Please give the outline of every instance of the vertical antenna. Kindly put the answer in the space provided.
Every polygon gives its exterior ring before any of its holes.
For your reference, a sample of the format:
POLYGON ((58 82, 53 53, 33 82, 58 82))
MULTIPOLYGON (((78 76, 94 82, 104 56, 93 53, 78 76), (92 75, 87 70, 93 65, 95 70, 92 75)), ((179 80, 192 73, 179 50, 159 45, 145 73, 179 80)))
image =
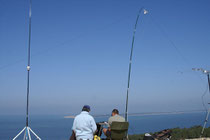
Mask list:
MULTIPOLYGON (((200 137, 202 137, 204 133, 204 130, 208 121, 209 116, 210 112, 210 108, 208 108, 208 110, 204 123, 201 133, 200 137)), ((210 71, 205 70, 204 73, 207 74, 208 86, 209 92, 210 94, 210 79, 209 75, 210 71)), ((208 104, 210 104, 209 102, 208 104)))
POLYGON ((41 140, 41 139, 29 126, 29 93, 30 89, 29 91, 30 83, 30 63, 31 47, 31 14, 32 4, 32 0, 29 0, 30 4, 29 5, 29 31, 28 46, 28 57, 27 72, 27 98, 26 113, 26 126, 12 139, 15 140, 23 133, 24 133, 24 137, 23 140, 31 140, 31 136, 30 132, 35 136, 37 140, 41 140))
MULTIPOLYGON (((210 71, 208 70, 206 70, 202 68, 192 68, 193 71, 202 71, 204 75, 205 73, 207 76, 208 84, 209 94, 210 92, 210 75, 209 77, 210 71)), ((204 130, 208 121, 209 116, 210 112, 210 108, 208 108, 208 109, 204 123, 203 127, 202 128, 201 135, 200 133, 200 138, 203 136, 204 132, 204 130)), ((208 104, 210 104, 209 102, 208 104)))
POLYGON ((142 11, 143 9, 144 13, 145 14, 149 13, 142 7, 139 11, 137 16, 136 21, 134 28, 132 42, 130 54, 129 64, 128 79, 127 87, 126 102, 125 116, 125 120, 128 121, 128 101, 130 86, 130 80, 131 74, 132 62, 133 50, 134 46, 135 36, 137 26, 140 15, 140 14, 142 11))
POLYGON ((28 40, 29 38, 28 43, 28 58, 27 73, 27 99, 26 114, 26 126, 28 126, 29 111, 29 90, 30 82, 29 84, 30 80, 30 55, 31 51, 30 53, 31 49, 31 13, 32 15, 31 11, 32 5, 32 0, 28 0, 30 1, 29 12, 29 36, 28 40))

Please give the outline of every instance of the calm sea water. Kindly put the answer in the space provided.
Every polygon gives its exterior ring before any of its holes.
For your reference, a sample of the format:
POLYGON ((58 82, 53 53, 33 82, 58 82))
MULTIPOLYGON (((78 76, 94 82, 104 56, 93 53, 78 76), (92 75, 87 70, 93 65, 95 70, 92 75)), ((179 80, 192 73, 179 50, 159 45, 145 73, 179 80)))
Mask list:
MULTIPOLYGON (((159 131, 168 128, 173 128, 178 127, 182 128, 187 127, 187 128, 195 125, 203 125, 204 119, 205 117, 205 113, 192 113, 190 114, 179 114, 163 115, 159 115, 137 116, 130 116, 129 119, 130 125, 129 130, 129 134, 134 134, 159 131)), ((66 119, 62 116, 30 116, 30 126, 34 132, 38 134, 42 139, 43 140, 68 140, 71 134, 71 129, 73 121, 73 119, 66 119)), ((24 116, 0 116, 0 140, 10 140, 20 131, 22 130, 25 125, 25 120, 24 116)), ((108 117, 103 117, 105 118, 96 118, 96 122, 105 121, 107 121, 108 117)), ((207 126, 210 126, 209 122, 207 126)), ((20 139, 24 138, 22 136, 20 139)))

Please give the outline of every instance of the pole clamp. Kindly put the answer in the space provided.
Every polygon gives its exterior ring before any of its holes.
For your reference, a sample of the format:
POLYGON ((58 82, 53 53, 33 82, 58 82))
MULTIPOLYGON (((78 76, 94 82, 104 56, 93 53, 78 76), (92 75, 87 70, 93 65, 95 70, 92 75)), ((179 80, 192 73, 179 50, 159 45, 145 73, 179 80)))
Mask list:
POLYGON ((30 66, 27 66, 27 70, 30 71, 30 66))

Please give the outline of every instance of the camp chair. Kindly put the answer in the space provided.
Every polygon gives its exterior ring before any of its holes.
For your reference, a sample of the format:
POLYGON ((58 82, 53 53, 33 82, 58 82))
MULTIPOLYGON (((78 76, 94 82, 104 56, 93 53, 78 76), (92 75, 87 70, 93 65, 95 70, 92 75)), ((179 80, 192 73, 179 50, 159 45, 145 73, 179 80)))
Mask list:
POLYGON ((112 122, 111 127, 110 125, 111 131, 111 140, 122 140, 126 138, 127 133, 129 125, 129 123, 127 122, 112 122))

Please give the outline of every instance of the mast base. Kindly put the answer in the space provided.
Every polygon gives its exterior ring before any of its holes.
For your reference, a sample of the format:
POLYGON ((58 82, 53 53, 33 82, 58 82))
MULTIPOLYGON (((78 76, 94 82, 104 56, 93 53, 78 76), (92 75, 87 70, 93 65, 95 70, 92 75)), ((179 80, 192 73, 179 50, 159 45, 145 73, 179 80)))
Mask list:
POLYGON ((29 133, 31 133, 35 136, 37 140, 41 140, 41 138, 28 126, 26 126, 12 139, 15 140, 23 133, 24 133, 24 137, 23 140, 31 140, 31 134, 29 133))

